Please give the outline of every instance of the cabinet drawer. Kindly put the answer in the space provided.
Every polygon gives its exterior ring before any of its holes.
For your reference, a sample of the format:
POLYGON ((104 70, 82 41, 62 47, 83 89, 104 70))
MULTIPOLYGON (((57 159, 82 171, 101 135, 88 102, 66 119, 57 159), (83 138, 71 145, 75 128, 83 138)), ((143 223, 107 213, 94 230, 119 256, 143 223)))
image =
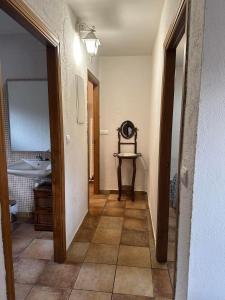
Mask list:
POLYGON ((47 225, 52 225, 53 223, 53 215, 50 213, 46 213, 40 212, 42 213, 35 213, 35 222, 36 224, 47 225))
POLYGON ((37 197, 39 198, 35 198, 35 205, 36 209, 41 208, 52 208, 52 197, 37 197))

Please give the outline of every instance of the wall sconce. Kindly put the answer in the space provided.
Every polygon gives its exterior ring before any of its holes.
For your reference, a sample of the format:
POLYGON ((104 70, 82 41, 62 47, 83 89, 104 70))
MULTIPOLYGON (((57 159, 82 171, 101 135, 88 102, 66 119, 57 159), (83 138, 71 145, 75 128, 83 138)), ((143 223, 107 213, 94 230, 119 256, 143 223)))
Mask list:
POLYGON ((79 30, 81 38, 84 42, 85 43, 88 54, 92 57, 97 55, 98 47, 100 46, 100 42, 98 38, 96 37, 95 33, 96 31, 94 26, 89 26, 86 24, 79 24, 79 30))

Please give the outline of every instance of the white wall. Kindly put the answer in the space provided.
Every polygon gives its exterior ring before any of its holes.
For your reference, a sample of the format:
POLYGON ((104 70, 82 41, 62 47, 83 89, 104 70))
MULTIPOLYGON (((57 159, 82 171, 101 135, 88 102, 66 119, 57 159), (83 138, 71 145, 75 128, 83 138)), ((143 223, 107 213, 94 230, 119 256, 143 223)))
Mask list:
POLYGON ((225 4, 224 0, 206 0, 205 21, 205 28, 203 50, 203 57, 198 126, 194 185, 192 223, 191 228, 191 239, 189 277, 188 299, 193 300, 197 300, 201 299, 208 300, 212 299, 217 300, 221 300, 225 299, 225 193, 225 140, 224 136, 225 132, 225 105, 224 101, 225 97, 225 37, 224 33, 225 23, 225 4))
MULTIPOLYGON (((131 120, 139 130, 138 133, 138 152, 141 152, 146 163, 145 167, 141 159, 138 159, 137 166, 136 190, 142 191, 146 191, 146 180, 147 170, 145 170, 148 165, 148 158, 149 118, 149 107, 151 87, 151 56, 126 56, 122 57, 100 57, 100 128, 109 131, 109 135, 101 135, 100 177, 100 186, 101 190, 118 190, 117 177, 117 172, 114 155, 112 154, 118 150, 117 144, 118 142, 117 128, 126 120, 131 120)), ((130 184, 132 171, 129 163, 125 162, 123 170, 123 184, 130 184)))
POLYGON ((182 105, 182 101, 183 81, 183 68, 182 66, 178 66, 176 67, 175 80, 174 101, 173 120, 172 135, 171 156, 171 164, 170 179, 172 180, 174 176, 174 175, 178 173, 179 154, 180 132, 181 112, 182 105))
POLYGON ((161 108, 161 98, 162 80, 164 57, 163 46, 165 39, 166 35, 173 20, 177 11, 180 0, 165 0, 162 13, 158 32, 157 34, 153 51, 152 62, 152 86, 150 106, 149 123, 150 130, 149 137, 149 174, 148 185, 149 205, 151 213, 154 236, 156 232, 157 212, 158 184, 159 141, 160 114, 161 108))

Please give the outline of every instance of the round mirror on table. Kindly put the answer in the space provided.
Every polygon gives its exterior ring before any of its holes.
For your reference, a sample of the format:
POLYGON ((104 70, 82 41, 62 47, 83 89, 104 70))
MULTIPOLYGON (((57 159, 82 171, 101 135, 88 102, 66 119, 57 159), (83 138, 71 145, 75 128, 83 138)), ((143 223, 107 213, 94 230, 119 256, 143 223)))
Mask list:
POLYGON ((131 121, 128 120, 123 122, 120 128, 120 132, 123 137, 123 138, 128 139, 132 138, 134 135, 136 131, 136 129, 134 125, 131 121))

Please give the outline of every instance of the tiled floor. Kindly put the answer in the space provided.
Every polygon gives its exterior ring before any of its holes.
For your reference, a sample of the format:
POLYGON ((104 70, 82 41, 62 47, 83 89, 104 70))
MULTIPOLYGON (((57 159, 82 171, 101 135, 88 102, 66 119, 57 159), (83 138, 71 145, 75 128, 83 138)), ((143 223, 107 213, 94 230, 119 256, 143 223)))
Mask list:
POLYGON ((91 196, 89 212, 82 224, 68 252, 67 262, 63 264, 57 264, 52 261, 52 241, 50 233, 34 232, 32 225, 24 224, 19 226, 13 233, 13 246, 16 289, 16 300, 118 300, 143 300, 154 299, 163 300, 172 299, 172 288, 169 273, 172 269, 172 263, 161 265, 155 261, 155 251, 146 200, 144 196, 139 196, 133 204, 126 196, 118 203, 116 195, 112 194, 107 196, 101 195, 91 196))

